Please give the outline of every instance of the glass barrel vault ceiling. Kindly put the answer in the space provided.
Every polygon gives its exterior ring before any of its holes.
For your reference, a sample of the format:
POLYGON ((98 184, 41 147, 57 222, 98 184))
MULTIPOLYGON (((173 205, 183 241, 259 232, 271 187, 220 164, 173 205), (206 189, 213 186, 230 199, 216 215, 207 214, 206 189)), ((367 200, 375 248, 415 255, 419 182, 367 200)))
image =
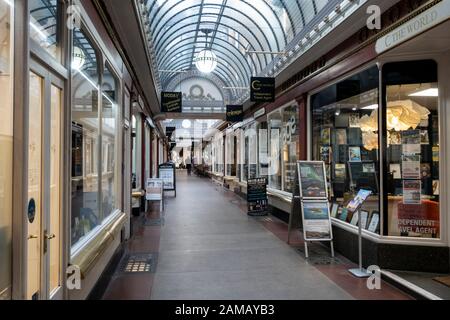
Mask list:
MULTIPOLYGON (((155 82, 158 90, 166 90, 169 83, 178 78, 182 81, 184 77, 192 76, 191 72, 196 72, 194 60, 197 53, 205 49, 211 49, 217 55, 219 62, 213 74, 230 90, 231 102, 236 102, 247 95, 251 76, 274 76, 281 65, 286 66, 296 56, 293 52, 305 37, 309 39, 309 33, 323 25, 325 21, 331 21, 330 17, 341 9, 352 6, 355 2, 350 0, 136 0, 142 28, 148 43, 149 51, 155 73, 155 82), (177 71, 187 71, 186 75, 177 71)), ((202 74, 203 78, 211 75, 202 74)))

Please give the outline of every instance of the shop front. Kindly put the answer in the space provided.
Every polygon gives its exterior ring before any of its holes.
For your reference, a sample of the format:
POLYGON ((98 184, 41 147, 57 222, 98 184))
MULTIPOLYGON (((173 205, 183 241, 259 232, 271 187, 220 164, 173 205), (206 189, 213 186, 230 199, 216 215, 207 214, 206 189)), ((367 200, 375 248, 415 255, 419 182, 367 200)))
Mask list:
POLYGON ((332 217, 337 250, 356 261, 357 226, 360 222, 363 228, 364 265, 377 265, 385 269, 446 273, 450 271, 449 261, 448 194, 446 190, 446 182, 450 173, 446 167, 448 144, 446 137, 449 133, 446 109, 450 100, 449 93, 450 39, 446 33, 450 25, 448 18, 437 19, 449 9, 448 2, 441 2, 378 39, 373 45, 374 59, 352 72, 337 76, 337 80, 309 93, 308 124, 309 159, 326 162, 332 217), (372 190, 372 195, 361 209, 361 221, 348 213, 345 207, 360 189, 372 190), (442 24, 423 29, 413 29, 429 16, 442 24), (407 29, 412 33, 394 46, 391 41, 398 33, 403 34, 407 29), (427 44, 431 41, 436 44, 431 48, 427 44))

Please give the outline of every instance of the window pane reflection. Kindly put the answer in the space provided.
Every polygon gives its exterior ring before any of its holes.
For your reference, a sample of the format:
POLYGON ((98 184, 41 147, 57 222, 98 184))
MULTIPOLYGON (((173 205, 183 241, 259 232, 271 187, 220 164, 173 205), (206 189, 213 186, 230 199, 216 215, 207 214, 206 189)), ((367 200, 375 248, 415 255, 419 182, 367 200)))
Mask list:
POLYGON ((73 96, 72 107, 72 218, 71 222, 72 228, 72 246, 101 223, 99 208, 99 172, 98 168, 99 154, 99 131, 98 88, 99 77, 98 72, 98 64, 96 52, 91 42, 81 30, 77 29, 74 32, 74 44, 72 68, 72 92, 73 96))

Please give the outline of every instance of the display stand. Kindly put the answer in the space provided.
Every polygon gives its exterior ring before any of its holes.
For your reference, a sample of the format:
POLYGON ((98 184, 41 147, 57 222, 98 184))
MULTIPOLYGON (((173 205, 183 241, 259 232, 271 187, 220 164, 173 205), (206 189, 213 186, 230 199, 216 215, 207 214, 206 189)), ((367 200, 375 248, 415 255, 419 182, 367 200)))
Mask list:
POLYGON ((146 200, 150 202, 160 202, 160 212, 164 212, 164 181, 161 179, 149 179, 147 180, 146 191, 146 200))
POLYGON ((175 198, 176 196, 176 169, 175 164, 171 163, 167 163, 159 165, 158 170, 158 177, 164 181, 164 191, 173 191, 174 193, 175 198))
POLYGON ((309 254, 308 243, 317 242, 330 242, 331 257, 335 257, 330 210, 328 198, 327 182, 324 162, 310 161, 299 161, 297 165, 296 186, 292 200, 291 211, 288 234, 288 243, 290 243, 290 236, 293 229, 299 227, 301 222, 304 235, 305 257, 309 259, 309 254))
POLYGON ((357 205, 353 208, 348 208, 354 214, 358 214, 358 246, 359 264, 359 268, 353 268, 348 271, 353 275, 358 278, 369 278, 372 274, 367 271, 367 270, 363 268, 362 235, 362 229, 363 229, 361 221, 361 210, 364 203, 372 192, 365 190, 361 190, 355 198, 349 205, 357 205))

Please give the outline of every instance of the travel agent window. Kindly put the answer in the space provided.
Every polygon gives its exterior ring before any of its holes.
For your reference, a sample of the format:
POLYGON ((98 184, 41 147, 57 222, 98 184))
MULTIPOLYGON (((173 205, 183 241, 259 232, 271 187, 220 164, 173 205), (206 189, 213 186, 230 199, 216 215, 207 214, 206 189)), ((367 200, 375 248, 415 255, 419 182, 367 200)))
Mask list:
POLYGON ((63 6, 63 0, 29 0, 30 16, 30 24, 29 26, 30 38, 49 54, 59 62, 61 59, 61 48, 60 43, 61 35, 60 33, 61 27, 60 19, 63 6))
POLYGON ((0 1, 0 95, 1 99, 0 108, 0 148, 0 300, 11 298, 11 276, 12 254, 12 184, 13 150, 13 78, 13 44, 12 40, 13 30, 13 6, 4 1, 0 1))
POLYGON ((268 170, 269 184, 269 188, 276 190, 292 193, 294 189, 297 159, 297 154, 299 138, 298 123, 298 104, 294 102, 273 112, 268 115, 268 146, 269 156, 268 160, 269 166, 268 170))
POLYGON ((360 223, 358 215, 353 216, 345 208, 349 200, 353 198, 360 189, 370 189, 373 194, 364 205, 361 212, 361 223, 363 228, 374 233, 379 233, 380 229, 379 192, 379 141, 378 134, 379 68, 375 66, 369 69, 352 76, 340 82, 330 86, 311 96, 312 144, 312 160, 325 161, 330 196, 332 217, 356 226, 360 223))
POLYGON ((383 119, 385 158, 385 191, 386 195, 385 202, 388 236, 395 236, 425 238, 440 238, 440 180, 439 167, 440 147, 439 134, 438 73, 437 63, 430 60, 416 61, 388 63, 383 66, 383 87, 386 97, 382 115, 383 119))

